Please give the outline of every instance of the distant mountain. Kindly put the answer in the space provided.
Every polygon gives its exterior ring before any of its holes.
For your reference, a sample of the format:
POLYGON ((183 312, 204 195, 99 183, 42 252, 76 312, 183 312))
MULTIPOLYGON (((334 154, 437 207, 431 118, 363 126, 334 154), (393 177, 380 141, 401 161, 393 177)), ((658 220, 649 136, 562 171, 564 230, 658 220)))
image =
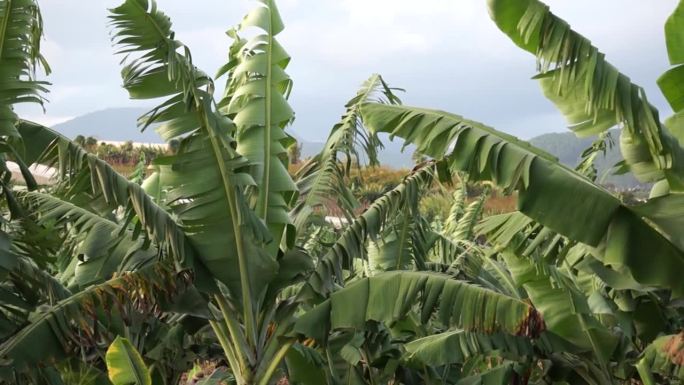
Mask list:
MULTIPOLYGON (((150 108, 112 108, 103 110, 92 112, 53 126, 55 130, 72 139, 79 135, 91 136, 99 140, 114 141, 124 141, 131 140, 135 142, 150 143, 161 143, 162 141, 158 134, 151 128, 147 129, 143 132, 138 129, 136 124, 137 118, 147 112, 150 108)), ((397 142, 392 142, 384 140, 386 148, 380 153, 380 161, 384 164, 399 168, 412 166, 411 156, 412 152, 410 149, 403 153, 401 151, 401 145, 397 142)), ((306 158, 317 154, 323 147, 324 143, 301 139, 301 135, 295 133, 295 137, 302 143, 302 156, 306 158)))
MULTIPOLYGON (((378 156, 380 164, 395 168, 410 168, 414 165, 412 157, 414 147, 412 146, 402 151, 402 144, 398 141, 391 141, 386 137, 381 137, 384 147, 379 153, 378 156)), ((298 140, 302 145, 302 158, 306 158, 311 157, 319 153, 323 148, 325 143, 321 142, 314 142, 298 139, 298 140)))
POLYGON ((62 134, 72 139, 79 135, 94 137, 99 140, 120 141, 131 140, 135 142, 162 142, 159 136, 152 128, 141 133, 136 124, 137 118, 149 110, 146 108, 111 108, 86 114, 56 125, 52 127, 62 134))
MULTIPOLYGON (((152 128, 141 133, 136 124, 137 118, 146 112, 147 108, 111 108, 86 114, 54 126, 57 131, 73 139, 78 135, 92 136, 100 140, 117 141, 131 140, 135 142, 158 143, 162 140, 152 128)), ((558 157, 561 162, 571 167, 577 165, 580 160, 582 151, 591 145, 594 138, 578 138, 571 132, 543 134, 529 140, 530 143, 558 157)), ((382 137, 385 148, 379 155, 382 164, 396 168, 408 168, 413 166, 412 158, 413 146, 402 152, 402 145, 400 141, 389 141, 387 137, 382 137)), ((600 176, 622 159, 617 144, 603 157, 597 160, 600 176)), ((301 135, 293 134, 302 144, 302 157, 306 158, 317 154, 323 147, 324 143, 301 139, 301 135)), ((632 187, 639 184, 632 176, 609 176, 603 181, 622 187, 632 187)), ((616 129, 613 137, 617 141, 619 134, 616 129)))
MULTIPOLYGON (((552 154, 558 158, 560 162, 570 167, 574 167, 580 162, 582 152, 591 145, 596 138, 595 137, 585 138, 578 138, 571 132, 566 132, 562 133, 551 133, 538 136, 529 140, 531 144, 552 154)), ((601 182, 613 184, 618 187, 626 188, 633 187, 640 185, 638 181, 631 175, 608 175, 606 172, 623 159, 620 152, 619 145, 619 130, 615 129, 610 132, 614 142, 614 146, 606 152, 605 156, 600 155, 597 159, 596 164, 601 182)))

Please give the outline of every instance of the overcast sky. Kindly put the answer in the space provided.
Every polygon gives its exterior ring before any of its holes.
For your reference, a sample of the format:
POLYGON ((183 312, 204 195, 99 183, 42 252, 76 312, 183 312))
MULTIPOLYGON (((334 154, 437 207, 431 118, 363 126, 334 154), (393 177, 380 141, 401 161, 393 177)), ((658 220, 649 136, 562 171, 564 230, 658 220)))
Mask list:
MULTIPOLYGON (((407 89, 402 98, 406 104, 443 109, 483 122, 523 138, 565 130, 564 120, 541 94, 536 82, 529 80, 534 74, 535 58, 512 45, 489 18, 485 0, 278 0, 286 28, 277 38, 293 58, 287 70, 295 82, 290 101, 297 113, 293 131, 310 140, 323 140, 344 109, 344 104, 356 91, 360 83, 372 73, 381 73, 391 85, 407 89)), ((54 124, 86 113, 111 107, 150 106, 149 102, 130 101, 121 86, 118 57, 113 57, 106 18, 107 10, 120 2, 112 0, 41 0, 45 24, 44 53, 52 67, 50 102, 44 115, 39 108, 23 106, 18 110, 26 117, 47 124, 54 124)), ((661 109, 663 118, 671 113, 654 82, 668 67, 662 26, 677 0, 547 0, 553 11, 564 18, 605 52, 609 60, 647 90, 650 100, 661 109)), ((172 19, 176 36, 191 48, 195 64, 211 75, 224 63, 230 40, 223 32, 237 23, 255 2, 246 0, 158 0, 159 5, 172 19)))

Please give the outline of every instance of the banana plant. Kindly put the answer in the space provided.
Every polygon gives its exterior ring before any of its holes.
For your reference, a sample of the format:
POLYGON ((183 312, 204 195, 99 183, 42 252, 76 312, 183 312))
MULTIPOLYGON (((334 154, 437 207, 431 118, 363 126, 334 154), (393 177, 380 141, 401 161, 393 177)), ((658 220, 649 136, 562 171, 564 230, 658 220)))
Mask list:
MULTIPOLYGON (((76 354, 98 351, 98 344, 90 343, 79 349, 63 340, 77 340, 80 326, 90 325, 91 342, 119 332, 134 333, 131 327, 122 327, 118 318, 102 318, 103 306, 128 302, 135 306, 120 313, 125 325, 129 314, 192 317, 211 332, 236 383, 266 385, 289 373, 286 357, 292 351, 302 351, 305 338, 328 341, 328 334, 378 321, 391 325, 396 317, 405 318, 409 307, 399 313, 393 310, 359 319, 361 324, 338 323, 323 311, 341 303, 329 296, 352 280, 356 289, 385 280, 425 285, 438 296, 442 285, 450 287, 441 305, 426 302, 423 318, 439 309, 456 311, 463 301, 502 315, 492 320, 474 311, 467 317, 448 316, 443 323, 483 334, 499 332, 534 338, 543 324, 532 307, 520 301, 427 271, 401 276, 379 274, 370 278, 357 277, 353 268, 356 259, 363 258, 366 241, 384 234, 384 226, 394 222, 397 212, 413 206, 424 182, 430 180, 438 167, 430 161, 361 215, 348 209, 349 224, 329 251, 318 262, 294 245, 304 228, 294 226, 289 217, 304 213, 302 224, 325 192, 343 186, 344 166, 337 163, 342 152, 350 163, 359 143, 372 158, 379 144, 377 137, 364 131, 359 121, 361 105, 371 100, 391 104, 399 102, 381 76, 373 75, 349 104, 341 122, 335 126, 325 149, 298 179, 303 193, 300 200, 296 185, 287 172, 286 147, 291 141, 285 130, 293 116, 286 101, 292 84, 284 71, 289 58, 274 37, 284 28, 273 1, 261 1, 230 34, 235 39, 227 65, 218 72, 227 76, 226 92, 220 101, 213 98, 214 80, 193 64, 189 48, 176 39, 170 20, 151 0, 127 0, 112 10, 110 18, 117 52, 126 56, 122 73, 124 87, 133 99, 165 98, 161 104, 139 118, 141 129, 154 128, 164 140, 179 142, 176 153, 154 160, 154 173, 140 185, 116 173, 109 165, 53 131, 29 122, 19 122, 23 138, 31 138, 32 151, 60 170, 60 181, 54 188, 20 194, 20 201, 40 227, 57 226, 66 242, 58 251, 66 256, 57 276, 71 292, 1 344, 0 355, 12 362, 5 369, 7 378, 39 378, 42 374, 28 363, 58 362, 76 354), (50 343, 50 349, 28 352, 28 346, 39 336, 50 343), (251 39, 240 36, 256 29, 251 39), (67 331, 57 325, 71 325, 67 331)), ((154 358, 150 351, 142 351, 148 360, 154 358)))
POLYGON ((400 100, 380 75, 375 74, 365 81, 355 97, 348 101, 346 105, 346 111, 341 120, 333 127, 321 153, 309 159, 298 171, 296 175, 300 198, 294 206, 292 213, 296 227, 300 230, 308 224, 313 216, 318 213, 326 214, 325 207, 332 199, 341 210, 346 220, 350 221, 355 215, 359 204, 346 184, 345 177, 349 176, 352 162, 360 163, 359 149, 367 155, 370 166, 378 164, 377 153, 382 144, 377 136, 367 131, 360 122, 360 107, 365 103, 372 100, 382 103, 391 104, 399 104, 400 100))
MULTIPOLYGON (((658 81, 677 113, 663 125, 641 89, 606 61, 602 53, 537 0, 489 0, 493 21, 518 45, 537 56, 542 87, 580 135, 603 133, 612 126, 621 125, 622 170, 655 184, 650 201, 635 206, 627 204, 596 183, 593 161, 606 146, 601 136, 576 170, 560 164, 556 158, 514 137, 455 114, 403 105, 380 74, 371 76, 347 104, 344 116, 333 128, 322 152, 307 162, 293 178, 288 172, 287 148, 295 143, 288 131, 295 117, 287 99, 294 84, 286 72, 290 57, 276 38, 285 28, 274 0, 263 0, 228 34, 233 40, 226 63, 213 78, 194 65, 190 49, 177 38, 170 20, 152 0, 125 0, 110 12, 113 42, 123 59, 122 82, 132 99, 161 99, 160 104, 139 118, 140 129, 154 129, 177 151, 153 160, 150 176, 140 183, 119 174, 105 162, 49 128, 18 119, 11 105, 25 101, 43 102, 45 84, 34 80, 34 69, 44 61, 38 50, 42 22, 37 4, 28 0, 1 0, 0 74, 11 86, 0 98, 3 159, 14 159, 24 171, 28 189, 13 188, 3 173, 4 209, 0 247, 0 382, 60 385, 73 378, 106 380, 107 348, 119 336, 126 336, 135 365, 115 380, 176 384, 183 378, 194 380, 199 371, 188 356, 220 365, 203 382, 227 381, 238 385, 301 384, 481 384, 626 383, 640 377, 647 385, 665 378, 681 378, 681 315, 677 300, 684 292, 681 278, 684 245, 677 232, 681 224, 678 66, 658 81), (363 153, 375 165, 382 132, 413 146, 426 157, 399 184, 362 210, 346 185, 352 165, 363 153), (438 181, 451 181, 458 171, 518 195, 518 212, 488 218, 477 227, 485 196, 465 208, 463 194, 456 195, 446 228, 434 229, 423 219, 418 202, 438 181), (36 186, 25 166, 37 162, 56 166, 60 181, 53 187, 36 186), (337 228, 316 220, 334 203, 345 217, 337 228), (215 79, 226 76, 222 96, 214 97, 215 79), (473 242, 476 228, 487 237, 473 242)), ((681 4, 667 23, 666 31, 671 63, 681 65, 679 46, 681 4)))
MULTIPOLYGON (((591 274, 600 274, 605 284, 617 289, 641 290, 645 287, 657 288, 666 296, 680 297, 681 291, 674 272, 682 272, 680 242, 674 227, 680 174, 680 143, 658 119, 658 112, 648 102, 644 91, 615 69, 593 45, 551 12, 547 6, 537 0, 523 1, 494 0, 489 2, 490 12, 498 27, 519 46, 537 56, 540 82, 545 95, 558 106, 578 136, 602 133, 617 124, 621 124, 621 149, 625 159, 624 166, 641 180, 656 183, 649 202, 639 206, 627 206, 580 174, 560 165, 552 158, 511 137, 453 114, 417 108, 380 106, 371 103, 364 106, 363 116, 371 128, 404 138, 417 145, 420 152, 435 157, 448 157, 454 167, 468 172, 471 178, 489 180, 519 193, 518 207, 521 214, 507 217, 504 221, 492 219, 494 232, 509 241, 519 236, 534 222, 538 223, 531 242, 504 260, 518 282, 532 271, 515 267, 522 261, 519 257, 532 258, 531 251, 544 246, 549 248, 541 257, 562 265, 568 258, 574 263, 583 262, 591 274), (633 241, 637 235, 648 248, 639 248, 633 241), (543 202, 554 197, 554 205, 543 202)), ((607 354, 600 351, 611 346, 604 338, 584 327, 589 338, 586 348, 592 347, 601 364, 599 380, 585 379, 582 381, 602 383, 633 374, 611 374, 606 364, 607 354)), ((666 30, 671 61, 677 65, 677 19, 682 10, 678 8, 668 22, 666 30)), ((533 301, 547 318, 550 331, 558 330, 558 322, 543 308, 554 302, 534 297, 535 285, 523 285, 533 301)), ((675 100, 674 69, 658 81, 671 103, 675 100)), ((554 269, 543 274, 562 287, 581 287, 579 282, 570 282, 554 269)), ((640 372, 659 355, 649 353, 651 358, 640 361, 640 372)), ((587 307, 581 308, 574 300, 577 314, 591 314, 587 307)), ((551 295, 553 284, 538 293, 551 295)), ((600 297, 592 294, 593 307, 600 297)))
MULTIPOLYGON (((568 120, 571 130, 582 136, 600 133, 616 125, 621 125, 620 147, 627 166, 638 179, 644 182, 660 182, 674 192, 679 191, 678 176, 681 169, 681 148, 677 140, 659 120, 658 111, 649 103, 643 88, 631 82, 630 78, 606 60, 605 56, 588 39, 571 29, 567 22, 552 13, 547 5, 537 0, 520 1, 489 1, 490 14, 497 25, 516 45, 537 56, 538 78, 546 97, 554 103, 568 120)), ((661 79, 661 84, 668 82, 661 79)))

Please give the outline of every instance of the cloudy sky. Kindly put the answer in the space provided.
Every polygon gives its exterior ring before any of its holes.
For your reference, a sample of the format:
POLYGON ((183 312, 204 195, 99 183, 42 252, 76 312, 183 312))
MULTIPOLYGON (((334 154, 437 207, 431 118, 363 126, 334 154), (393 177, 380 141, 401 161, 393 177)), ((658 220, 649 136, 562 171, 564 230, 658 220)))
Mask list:
MULTIPOLYGON (((402 98, 406 104, 443 109, 483 122, 524 138, 565 129, 563 119, 541 95, 536 82, 529 80, 534 74, 535 58, 514 46, 488 18, 486 0, 278 0, 287 29, 277 37, 293 58, 287 71, 295 81, 291 102, 296 112, 294 131, 309 140, 323 140, 342 112, 344 104, 355 92, 361 82, 372 73, 381 73, 391 85, 407 89, 402 98)), ((117 0, 41 0, 45 24, 44 53, 52 66, 50 102, 44 115, 38 107, 21 106, 23 116, 48 124, 55 124, 86 113, 112 107, 150 105, 128 99, 119 78, 119 58, 113 56, 106 19, 107 9, 119 4, 117 0)), ((553 11, 563 17, 604 51, 611 62, 646 88, 651 101, 667 116, 670 112, 655 84, 657 77, 668 68, 662 27, 677 0, 547 0, 553 11)), ((195 64, 212 75, 224 62, 230 41, 223 31, 238 22, 254 2, 246 0, 158 0, 159 6, 172 18, 177 37, 191 47, 195 64)))

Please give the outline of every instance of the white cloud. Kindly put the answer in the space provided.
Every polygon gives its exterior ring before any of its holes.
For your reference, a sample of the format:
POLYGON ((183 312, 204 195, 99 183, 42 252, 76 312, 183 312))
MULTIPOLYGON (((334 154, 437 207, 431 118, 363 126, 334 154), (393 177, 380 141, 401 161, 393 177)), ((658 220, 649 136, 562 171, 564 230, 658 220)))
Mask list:
MULTIPOLYGON (((384 73, 391 84, 406 87, 412 104, 438 107, 474 115, 488 122, 501 123, 501 128, 515 130, 523 136, 542 131, 560 131, 563 126, 554 109, 543 99, 534 82, 526 80, 534 73, 534 58, 516 47, 497 28, 489 18, 485 0, 298 0, 277 0, 286 28, 278 38, 294 59, 288 69, 294 80, 293 106, 298 113, 297 126, 304 136, 331 125, 338 117, 338 109, 366 76, 373 72, 384 73)), ((106 22, 106 7, 116 6, 121 0, 78 1, 74 0, 50 0, 42 3, 47 35, 43 48, 54 70, 47 118, 53 121, 103 108, 127 105, 140 105, 140 101, 130 101, 120 85, 118 58, 113 57, 106 22)), ((553 10, 590 38, 607 53, 610 60, 646 87, 657 104, 659 95, 654 81, 667 65, 661 28, 676 0, 649 1, 637 0, 546 0, 553 10)), ((239 22, 246 11, 255 5, 255 1, 195 0, 191 3, 175 0, 159 0, 159 5, 173 20, 177 36, 190 46, 196 63, 211 75, 225 60, 229 41, 223 31, 239 22)), ((34 117, 38 108, 25 111, 34 117)))
POLYGON ((324 28, 315 28, 313 34, 310 26, 304 24, 294 23, 283 34, 282 42, 296 60, 301 60, 307 56, 334 68, 363 67, 374 62, 387 60, 394 55, 397 59, 399 54, 410 55, 424 54, 430 50, 432 43, 424 34, 388 27, 376 27, 360 33, 350 34, 350 30, 359 30, 348 24, 334 25, 324 28), (310 54, 315 50, 315 55, 310 54))
POLYGON ((412 0, 343 0, 328 3, 326 8, 329 13, 321 17, 307 13, 307 8, 302 6, 295 21, 289 23, 281 38, 294 53, 318 58, 334 68, 367 67, 371 64, 395 61, 399 67, 408 57, 436 55, 441 58, 465 54, 478 56, 473 59, 485 57, 498 58, 504 53, 515 52, 516 48, 500 33, 489 19, 486 6, 479 0, 423 0, 419 6, 412 0))

